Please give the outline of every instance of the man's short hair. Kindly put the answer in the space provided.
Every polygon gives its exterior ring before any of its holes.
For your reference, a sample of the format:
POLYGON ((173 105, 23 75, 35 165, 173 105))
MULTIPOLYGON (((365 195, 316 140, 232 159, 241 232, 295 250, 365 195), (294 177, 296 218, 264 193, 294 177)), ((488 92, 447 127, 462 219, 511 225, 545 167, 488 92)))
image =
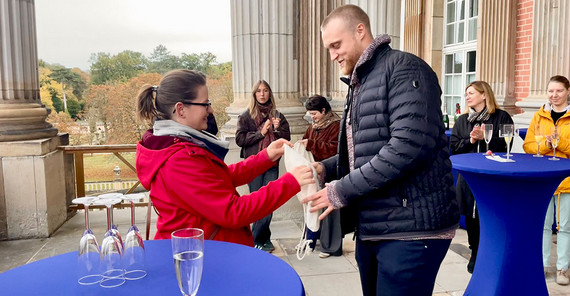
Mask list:
POLYGON ((362 23, 370 34, 372 36, 370 25, 370 21, 368 16, 365 11, 358 6, 350 4, 347 5, 339 6, 326 16, 321 25, 321 30, 325 28, 331 20, 336 18, 340 18, 344 21, 347 26, 347 29, 354 31, 358 24, 362 23))

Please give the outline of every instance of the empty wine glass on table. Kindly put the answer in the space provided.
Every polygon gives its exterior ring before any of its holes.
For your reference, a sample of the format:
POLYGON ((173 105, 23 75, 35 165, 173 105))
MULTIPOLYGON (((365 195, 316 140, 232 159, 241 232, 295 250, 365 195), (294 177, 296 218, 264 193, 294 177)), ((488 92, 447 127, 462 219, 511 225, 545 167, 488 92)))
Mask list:
POLYGON ((488 150, 489 152, 489 144, 492 138, 493 132, 493 124, 484 124, 484 139, 486 144, 486 152, 484 153, 482 154, 484 155, 488 154, 486 153, 488 150))
POLYGON ((90 197, 82 197, 71 200, 75 204, 80 204, 84 206, 85 225, 85 229, 80 241, 78 252, 78 283, 82 285, 88 285, 100 283, 102 276, 100 270, 100 253, 96 238, 89 226, 89 205, 98 198, 92 196, 90 197))
POLYGON ((558 145, 559 141, 559 134, 557 131, 556 127, 555 126, 554 131, 551 137, 550 142, 553 148, 553 157, 547 159, 556 161, 561 159, 556 157, 556 149, 558 145))
MULTIPOLYGON (((111 206, 111 230, 117 237, 121 243, 122 246, 123 244, 123 240, 121 235, 117 227, 114 223, 114 221, 112 208, 113 204, 111 206)), ((102 194, 97 197, 100 199, 105 199, 118 198, 122 200, 123 194, 115 192, 116 193, 110 193, 102 194)))
POLYGON ((106 206, 107 214, 107 231, 103 240, 101 250, 101 270, 103 278, 100 283, 100 287, 110 288, 120 286, 126 281, 124 275, 124 268, 122 260, 123 251, 123 247, 119 239, 112 230, 112 206, 123 201, 119 198, 105 198, 96 200, 95 204, 106 206))
POLYGON ((187 228, 172 232, 171 239, 174 262, 177 280, 180 290, 183 295, 189 295, 193 296, 197 293, 201 280, 203 264, 204 234, 203 230, 196 228, 187 228))
POLYGON ((507 146, 507 152, 506 157, 507 155, 507 160, 510 160, 510 144, 513 137, 514 129, 514 125, 512 124, 502 124, 501 126, 500 124, 499 136, 503 138, 504 138, 505 141, 507 146))
POLYGON ((139 230, 135 224, 135 207, 134 202, 145 198, 145 193, 137 193, 135 194, 127 194, 122 196, 122 199, 131 203, 131 225, 124 241, 124 252, 123 259, 125 270, 125 278, 128 280, 136 280, 145 277, 147 274, 145 266, 145 249, 142 236, 139 231, 139 230))
POLYGON ((543 157, 540 153, 540 143, 544 138, 544 136, 542 132, 539 124, 535 124, 537 125, 534 125, 534 134, 535 140, 537 143, 537 153, 532 157, 543 157))

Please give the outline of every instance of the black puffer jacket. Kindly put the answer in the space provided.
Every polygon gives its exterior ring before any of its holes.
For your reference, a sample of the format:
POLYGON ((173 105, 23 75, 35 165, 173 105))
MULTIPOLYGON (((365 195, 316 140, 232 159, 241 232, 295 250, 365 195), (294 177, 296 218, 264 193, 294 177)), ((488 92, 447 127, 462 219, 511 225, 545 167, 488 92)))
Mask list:
MULTIPOLYGON (((436 74, 423 60, 411 54, 391 49, 388 41, 378 44, 378 38, 370 47, 377 46, 367 61, 358 63, 351 79, 339 137, 339 154, 324 161, 328 180, 340 178, 335 187, 342 203, 353 209, 357 216, 351 220, 356 223, 358 236, 363 240, 408 238, 439 233, 457 226, 459 217, 453 184, 447 137, 444 132, 441 109, 441 91, 436 74), (350 172, 346 135, 346 112, 350 112, 354 151, 354 169, 350 172)), ((343 223, 350 219, 344 218, 343 223)))

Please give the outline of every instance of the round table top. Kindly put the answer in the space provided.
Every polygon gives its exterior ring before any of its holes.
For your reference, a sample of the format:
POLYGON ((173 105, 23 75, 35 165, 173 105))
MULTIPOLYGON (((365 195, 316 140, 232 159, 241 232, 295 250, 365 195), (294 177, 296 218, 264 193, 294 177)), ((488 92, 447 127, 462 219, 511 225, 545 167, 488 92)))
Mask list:
MULTIPOLYGON (((0 285, 3 294, 10 295, 181 295, 176 279, 170 240, 145 241, 147 277, 141 279, 127 282, 121 286, 114 288, 103 288, 98 285, 82 286, 77 283, 77 252, 71 252, 33 262, 13 269, 0 274, 0 285)), ((304 288, 298 275, 292 267, 280 258, 251 247, 230 243, 206 240, 205 242, 203 274, 200 287, 197 295, 305 295, 304 288)))
MULTIPOLYGON (((557 161, 549 160, 550 156, 537 157, 533 157, 532 154, 512 153, 511 159, 515 162, 500 162, 488 159, 482 153, 468 153, 450 156, 453 168, 459 171, 464 171, 484 174, 523 177, 533 177, 537 176, 550 177, 570 176, 570 160, 562 158, 557 161)), ((505 153, 496 153, 503 158, 506 158, 505 153)))

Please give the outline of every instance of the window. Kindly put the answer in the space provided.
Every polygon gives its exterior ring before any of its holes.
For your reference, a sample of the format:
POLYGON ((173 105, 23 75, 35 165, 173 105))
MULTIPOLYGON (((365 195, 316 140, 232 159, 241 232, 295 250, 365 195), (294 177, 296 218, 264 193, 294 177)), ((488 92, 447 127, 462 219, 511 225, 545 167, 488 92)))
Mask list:
POLYGON ((464 90, 466 85, 475 80, 476 51, 477 43, 478 0, 446 0, 444 18, 445 28, 445 38, 443 52, 443 104, 448 114, 455 114, 457 104, 459 104, 462 113, 465 109, 464 98, 464 90))

